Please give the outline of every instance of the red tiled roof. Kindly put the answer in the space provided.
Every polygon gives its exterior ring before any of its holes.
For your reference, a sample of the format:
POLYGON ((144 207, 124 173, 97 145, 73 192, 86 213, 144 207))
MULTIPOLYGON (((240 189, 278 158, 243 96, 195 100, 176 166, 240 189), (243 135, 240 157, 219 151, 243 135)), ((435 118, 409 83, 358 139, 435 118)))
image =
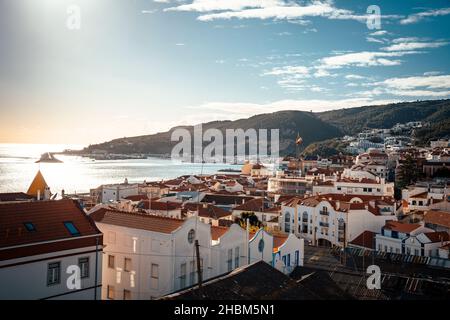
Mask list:
POLYGON ((353 240, 349 243, 360 247, 370 248, 368 249, 374 249, 375 247, 375 237, 376 233, 369 231, 364 231, 358 236, 353 240))
POLYGON ((125 200, 138 201, 147 200, 149 199, 147 195, 130 195, 125 198, 125 200))
POLYGON ((263 211, 263 201, 265 201, 261 198, 257 198, 248 201, 241 205, 240 205, 233 209, 235 210, 256 212, 260 212, 263 211))
POLYGON ((429 233, 424 233, 431 242, 434 243, 444 241, 449 241, 450 239, 450 235, 446 232, 427 232, 429 233))
POLYGON ((288 237, 289 236, 281 235, 273 235, 273 246, 274 252, 278 250, 280 246, 281 246, 287 241, 288 237))
POLYGON ((15 201, 30 200, 34 198, 34 197, 29 195, 22 192, 18 193, 0 193, 0 202, 15 201))
POLYGON ((97 222, 107 224, 137 229, 170 234, 181 226, 184 222, 184 220, 165 217, 118 211, 106 210, 100 210, 91 214, 92 219, 97 222))
POLYGON ((450 212, 438 211, 429 211, 425 213, 424 218, 425 223, 428 223, 446 227, 450 229, 450 212))
POLYGON ((199 212, 199 216, 204 217, 206 217, 216 219, 222 218, 231 215, 231 212, 229 212, 219 207, 209 204, 205 204, 187 203, 184 205, 184 209, 191 211, 197 212, 198 211, 199 212))
POLYGON ((64 222, 72 222, 79 232, 79 236, 84 236, 100 234, 100 232, 92 221, 77 204, 74 200, 60 200, 58 201, 42 201, 28 202, 0 203, 0 248, 30 244, 41 242, 74 238, 64 225, 64 222), (37 231, 28 231, 25 227, 24 223, 32 223, 37 231))
POLYGON ((142 201, 142 208, 145 209, 149 210, 166 211, 171 211, 179 209, 181 209, 181 204, 177 203, 169 202, 165 202, 151 201, 151 203, 148 199, 147 201, 142 201))
POLYGON ((407 233, 408 234, 413 231, 422 226, 420 224, 408 223, 403 223, 396 221, 387 221, 384 227, 384 228, 389 230, 396 231, 403 233, 407 233))
POLYGON ((228 227, 212 226, 211 227, 211 238, 216 241, 226 233, 229 229, 228 227))

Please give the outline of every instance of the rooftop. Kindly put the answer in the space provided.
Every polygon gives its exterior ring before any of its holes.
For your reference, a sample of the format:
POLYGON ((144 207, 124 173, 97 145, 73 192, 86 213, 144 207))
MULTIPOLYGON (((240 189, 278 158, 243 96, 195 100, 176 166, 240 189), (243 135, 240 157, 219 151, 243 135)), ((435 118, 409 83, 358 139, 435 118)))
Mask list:
POLYGON ((98 210, 91 214, 92 219, 97 222, 107 224, 143 230, 169 234, 178 229, 184 222, 184 220, 165 217, 118 211, 105 209, 107 210, 98 210))

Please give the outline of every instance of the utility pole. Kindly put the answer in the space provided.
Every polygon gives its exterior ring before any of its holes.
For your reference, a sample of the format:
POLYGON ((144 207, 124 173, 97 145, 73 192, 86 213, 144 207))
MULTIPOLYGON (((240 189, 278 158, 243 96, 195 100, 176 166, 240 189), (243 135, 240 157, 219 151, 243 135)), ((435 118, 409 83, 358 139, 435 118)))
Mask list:
POLYGON ((201 265, 199 245, 199 241, 197 240, 195 240, 196 256, 197 267, 198 281, 198 287, 201 292, 202 286, 202 274, 201 265))

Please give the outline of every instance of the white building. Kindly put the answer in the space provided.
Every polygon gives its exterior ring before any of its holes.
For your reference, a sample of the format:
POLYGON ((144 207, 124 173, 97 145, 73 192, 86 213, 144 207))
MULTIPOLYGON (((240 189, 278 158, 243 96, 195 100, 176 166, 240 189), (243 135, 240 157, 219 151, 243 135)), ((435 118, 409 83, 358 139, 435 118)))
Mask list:
POLYGON ((183 220, 147 215, 114 211, 96 211, 92 216, 98 227, 104 233, 105 253, 103 268, 103 285, 102 298, 112 300, 143 300, 154 299, 189 286, 195 284, 192 276, 196 271, 195 240, 199 240, 203 278, 208 280, 213 274, 211 256, 211 233, 209 225, 201 223, 194 218, 183 220))
POLYGON ((444 231, 439 231, 437 232, 432 229, 424 227, 422 224, 412 224, 389 221, 382 229, 380 234, 375 235, 376 244, 376 248, 378 251, 398 253, 417 256, 428 257, 439 257, 447 259, 449 257, 442 257, 442 252, 450 242, 450 235, 444 231))
POLYGON ((129 184, 126 179, 125 182, 120 184, 116 184, 104 185, 101 186, 96 189, 91 190, 91 195, 96 197, 99 203, 105 203, 116 202, 129 196, 138 195, 139 193, 139 184, 129 184))
POLYGON ((227 181, 220 181, 216 182, 212 188, 213 190, 217 192, 222 191, 233 193, 243 192, 244 189, 243 186, 236 181, 234 180, 229 180, 227 181))
POLYGON ((425 227, 420 224, 415 224, 403 223, 395 221, 388 221, 385 226, 381 227, 381 234, 377 234, 375 237, 377 251, 389 252, 402 254, 414 254, 414 251, 411 253, 411 245, 407 248, 405 245, 405 241, 412 236, 418 235, 424 232, 433 232, 433 230, 425 227))
POLYGON ((361 177, 357 179, 353 179, 344 177, 340 177, 337 181, 328 181, 324 183, 313 184, 313 195, 333 193, 332 194, 364 195, 377 196, 381 196, 394 197, 394 183, 387 183, 384 178, 377 177, 374 179, 369 179, 361 177))
POLYGON ((102 277, 101 269, 102 263, 103 236, 90 219, 78 205, 71 200, 62 200, 58 201, 45 201, 6 203, 0 204, 0 270, 0 300, 18 299, 22 300, 54 299, 61 300, 100 300, 102 277), (76 285, 75 278, 80 281, 80 286, 76 285))
POLYGON ((304 262, 304 239, 300 239, 296 236, 291 233, 286 236, 282 236, 278 235, 274 236, 273 267, 286 274, 290 274, 297 266, 303 266, 304 262))
POLYGON ((301 199, 297 198, 291 199, 282 205, 282 213, 280 221, 280 228, 283 232, 296 234, 296 235, 309 241, 314 245, 341 246, 351 241, 366 230, 376 232, 380 230, 387 220, 396 220, 395 211, 395 201, 391 198, 384 198, 380 197, 369 200, 365 197, 352 196, 352 195, 328 194, 301 199))
MULTIPOLYGON (((102 299, 123 299, 146 300, 160 297, 196 284, 198 280, 195 247, 195 241, 199 240, 199 246, 203 281, 226 273, 249 263, 262 260, 272 265, 274 260, 274 236, 261 229, 253 235, 234 223, 230 228, 213 226, 201 222, 194 217, 184 220, 125 212, 106 210, 96 210, 91 216, 105 236, 104 258, 102 271, 103 279, 102 299)), ((292 263, 283 267, 293 267, 295 262, 301 263, 304 243, 291 237, 287 242, 279 243, 277 250, 284 256, 291 255, 292 263)), ((286 272, 292 269, 283 268, 286 272)))

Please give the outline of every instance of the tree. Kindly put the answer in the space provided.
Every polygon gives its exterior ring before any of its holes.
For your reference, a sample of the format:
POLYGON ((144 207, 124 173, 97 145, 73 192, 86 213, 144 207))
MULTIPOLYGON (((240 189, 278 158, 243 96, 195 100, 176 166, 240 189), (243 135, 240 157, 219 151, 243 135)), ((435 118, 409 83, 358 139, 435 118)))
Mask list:
POLYGON ((404 161, 400 164, 400 168, 397 187, 401 189, 417 181, 423 175, 417 163, 417 162, 411 155, 407 155, 404 161))
POLYGON ((244 212, 241 214, 241 218, 238 218, 237 221, 242 228, 246 229, 247 225, 247 218, 249 221, 250 226, 250 231, 253 232, 258 230, 263 226, 256 215, 252 212, 244 212))

